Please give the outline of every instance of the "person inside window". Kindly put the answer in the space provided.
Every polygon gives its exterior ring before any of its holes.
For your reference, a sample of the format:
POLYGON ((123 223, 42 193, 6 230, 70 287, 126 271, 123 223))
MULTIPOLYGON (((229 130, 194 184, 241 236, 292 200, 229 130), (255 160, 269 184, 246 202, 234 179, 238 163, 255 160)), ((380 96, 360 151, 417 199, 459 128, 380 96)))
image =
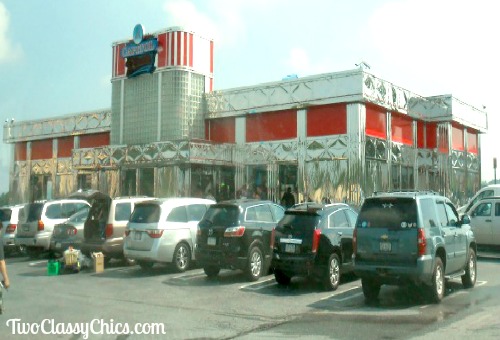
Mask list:
POLYGON ((286 208, 292 207, 295 203, 295 198, 293 194, 292 195, 291 187, 288 187, 281 200, 281 205, 285 207, 286 208))

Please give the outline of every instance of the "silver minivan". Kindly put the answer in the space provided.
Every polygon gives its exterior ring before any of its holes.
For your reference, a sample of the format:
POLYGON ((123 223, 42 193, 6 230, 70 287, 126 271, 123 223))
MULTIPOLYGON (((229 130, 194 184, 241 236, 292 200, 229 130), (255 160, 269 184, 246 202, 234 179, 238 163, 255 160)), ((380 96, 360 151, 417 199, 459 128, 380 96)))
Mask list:
POLYGON ((194 257, 194 252, 198 223, 203 217, 209 206, 216 203, 214 200, 197 198, 168 198, 166 199, 158 199, 137 204, 132 214, 125 234, 124 253, 127 258, 133 259, 144 269, 150 268, 156 263, 173 263, 177 272, 182 272, 188 269, 194 257))
POLYGON ((23 247, 15 246, 15 237, 17 233, 18 226, 19 212, 24 206, 24 204, 18 204, 20 205, 8 206, 0 207, 0 223, 2 223, 3 227, 0 233, 4 248, 5 253, 8 254, 18 251, 19 252, 24 252, 23 247))
POLYGON ((475 235, 478 246, 496 247, 500 247, 500 196, 492 197, 483 198, 470 209, 470 224, 475 235))

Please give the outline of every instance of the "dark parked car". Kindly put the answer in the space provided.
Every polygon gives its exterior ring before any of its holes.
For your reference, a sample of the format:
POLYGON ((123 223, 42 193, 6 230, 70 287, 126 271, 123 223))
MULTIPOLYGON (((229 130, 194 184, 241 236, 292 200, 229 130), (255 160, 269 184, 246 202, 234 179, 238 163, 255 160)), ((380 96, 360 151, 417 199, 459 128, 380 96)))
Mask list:
POLYGON ((74 214, 65 222, 55 225, 52 235, 50 246, 50 250, 58 254, 61 254, 71 246, 76 249, 80 249, 83 238, 83 234, 84 224, 87 218, 90 208, 91 207, 85 206, 81 210, 74 214))
POLYGON ((456 209, 448 198, 431 192, 392 192, 378 194, 365 200, 358 215, 353 243, 354 247, 354 264, 355 274, 361 278, 363 290, 366 300, 370 301, 378 298, 381 285, 406 285, 421 290, 434 302, 440 302, 444 296, 446 280, 461 278, 464 288, 472 288, 475 284, 477 275, 476 268, 476 240, 469 224, 470 218, 466 214, 460 219, 456 209))
POLYGON ((270 201, 247 199, 241 199, 223 202, 211 206, 198 225, 197 240, 195 255, 196 260, 204 269, 207 276, 212 277, 218 275, 221 268, 243 270, 250 281, 255 281, 270 268, 273 244, 273 230, 277 223, 284 216, 284 208, 270 201))
POLYGON ((275 230, 274 253, 272 264, 276 280, 279 284, 288 285, 294 276, 309 276, 319 279, 327 290, 336 290, 339 284, 340 275, 353 270, 352 261, 352 240, 357 214, 351 207, 344 203, 326 204, 307 203, 297 205, 287 210, 275 230))

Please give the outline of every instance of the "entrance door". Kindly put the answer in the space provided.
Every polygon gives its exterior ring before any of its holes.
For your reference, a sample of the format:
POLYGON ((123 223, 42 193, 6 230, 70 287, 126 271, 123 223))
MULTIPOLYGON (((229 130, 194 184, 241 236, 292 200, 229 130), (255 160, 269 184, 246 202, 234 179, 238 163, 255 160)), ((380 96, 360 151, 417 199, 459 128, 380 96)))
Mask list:
POLYGON ((279 194, 278 196, 280 200, 288 189, 289 187, 293 195, 294 195, 295 203, 298 203, 298 180, 297 182, 298 174, 298 166, 295 164, 279 164, 279 194))

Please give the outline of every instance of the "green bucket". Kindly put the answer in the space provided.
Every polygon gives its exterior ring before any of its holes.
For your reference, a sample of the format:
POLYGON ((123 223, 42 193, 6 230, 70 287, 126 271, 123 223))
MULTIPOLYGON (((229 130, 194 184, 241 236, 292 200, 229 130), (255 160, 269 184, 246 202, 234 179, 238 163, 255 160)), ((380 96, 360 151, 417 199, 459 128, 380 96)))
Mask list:
POLYGON ((56 260, 49 260, 48 264, 47 265, 47 270, 48 276, 54 276, 59 274, 60 268, 60 262, 56 260))

